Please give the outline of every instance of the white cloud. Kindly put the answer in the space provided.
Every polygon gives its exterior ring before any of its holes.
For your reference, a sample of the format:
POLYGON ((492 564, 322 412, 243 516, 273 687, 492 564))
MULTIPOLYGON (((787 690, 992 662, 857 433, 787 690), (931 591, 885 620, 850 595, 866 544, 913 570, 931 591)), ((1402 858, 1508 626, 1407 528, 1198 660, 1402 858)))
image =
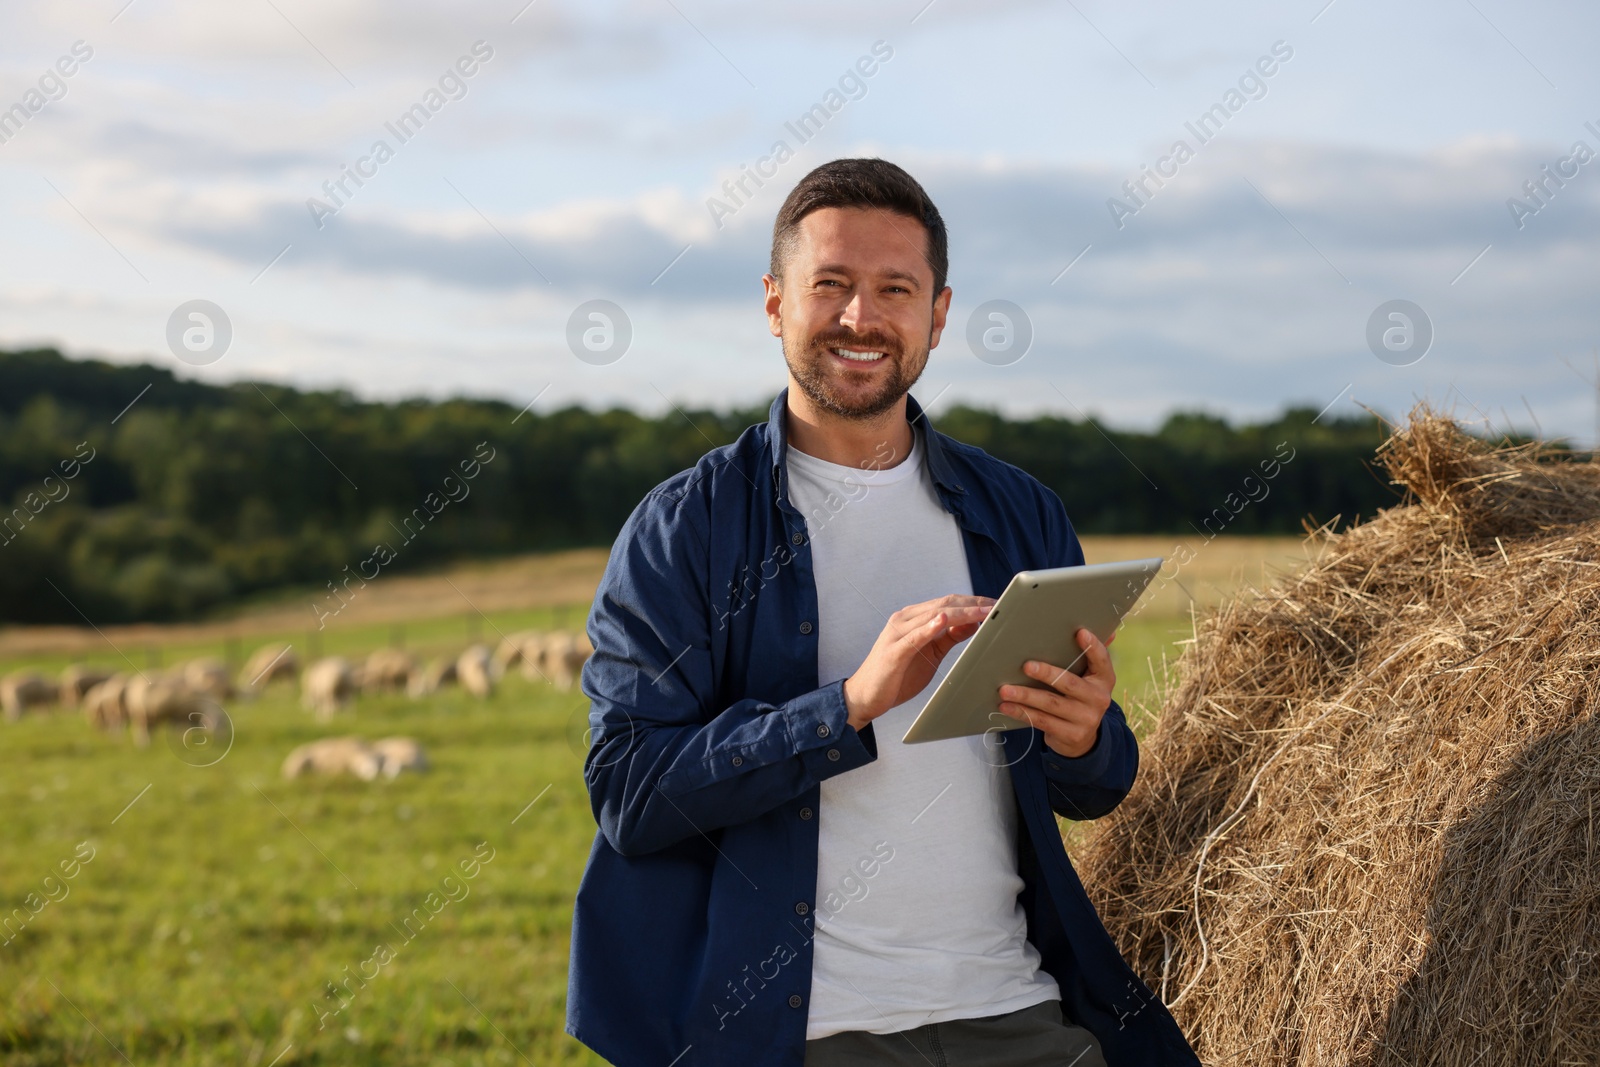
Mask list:
POLYGON ((160 352, 163 316, 181 300, 205 294, 236 313, 239 350, 206 374, 257 374, 378 392, 537 391, 663 407, 662 394, 709 403, 750 403, 782 376, 758 306, 771 220, 783 196, 808 168, 837 154, 880 154, 905 164, 930 190, 950 221, 955 313, 926 389, 1021 410, 1078 406, 1146 424, 1176 405, 1261 414, 1292 398, 1323 404, 1342 390, 1401 411, 1411 395, 1459 391, 1490 408, 1527 394, 1548 426, 1589 428, 1588 398, 1561 358, 1585 364, 1600 333, 1591 293, 1600 223, 1600 171, 1594 163, 1518 231, 1504 201, 1581 135, 1588 68, 1571 57, 1590 15, 1564 4, 1506 32, 1570 88, 1559 98, 1477 16, 1438 4, 1382 11, 1337 5, 1313 26, 1266 3, 1141 15, 1103 3, 936 1, 751 5, 722 0, 575 2, 540 0, 510 24, 523 0, 460 3, 273 0, 305 37, 263 2, 222 8, 139 0, 112 24, 115 5, 74 0, 7 12, 0 30, 0 83, 24 86, 77 37, 93 40, 97 56, 0 154, 0 197, 10 255, 0 262, 1 343, 46 338, 127 358, 160 352), (1106 207, 1271 40, 1287 34, 1297 53, 1284 75, 1118 229, 1106 207), (882 74, 720 229, 704 204, 880 35, 896 48, 882 74), (493 42, 497 58, 320 231, 305 206, 477 37, 493 42), (565 353, 565 316, 592 296, 619 301, 636 322, 635 351, 610 369, 584 366, 565 353), (1409 369, 1378 363, 1362 340, 1367 315, 1392 296, 1419 301, 1439 327, 1433 352, 1409 369), (1015 367, 990 368, 966 352, 965 318, 983 298, 1022 304, 1036 324, 1035 348, 1015 367), (1417 44, 1432 25, 1469 52, 1417 44), (714 48, 758 82, 747 87, 714 48))

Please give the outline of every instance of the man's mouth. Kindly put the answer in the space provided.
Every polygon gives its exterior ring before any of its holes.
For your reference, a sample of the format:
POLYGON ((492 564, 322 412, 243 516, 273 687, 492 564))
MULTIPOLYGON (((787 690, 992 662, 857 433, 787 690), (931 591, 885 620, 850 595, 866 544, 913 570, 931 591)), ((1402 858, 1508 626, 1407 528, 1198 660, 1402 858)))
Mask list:
POLYGON ((882 350, 859 349, 840 347, 830 347, 829 351, 840 358, 857 363, 874 363, 884 358, 885 354, 882 350))

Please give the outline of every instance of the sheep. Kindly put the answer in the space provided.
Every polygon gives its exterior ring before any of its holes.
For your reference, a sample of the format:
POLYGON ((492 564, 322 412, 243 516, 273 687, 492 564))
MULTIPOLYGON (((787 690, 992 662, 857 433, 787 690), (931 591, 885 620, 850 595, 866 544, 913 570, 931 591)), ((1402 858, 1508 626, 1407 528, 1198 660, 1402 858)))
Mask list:
POLYGON ((406 688, 417 666, 410 655, 397 649, 385 648, 372 652, 365 661, 361 681, 362 691, 401 690, 406 688))
POLYGON ((414 698, 419 698, 431 695, 444 685, 456 683, 458 679, 456 659, 435 659, 411 676, 407 689, 408 695, 414 698))
POLYGON ((364 780, 374 780, 380 773, 392 780, 405 770, 426 771, 430 765, 420 744, 413 739, 405 737, 390 737, 369 743, 358 737, 348 736, 322 739, 299 746, 291 752, 282 765, 281 772, 285 778, 295 778, 308 771, 326 774, 350 773, 364 780))
POLYGON ((239 677, 238 685, 241 690, 248 692, 259 691, 275 680, 293 680, 300 672, 299 660, 291 645, 270 644, 258 648, 248 659, 239 677))
POLYGON ((227 666, 221 660, 206 657, 191 660, 183 664, 178 674, 184 685, 192 691, 210 696, 218 700, 225 700, 235 694, 227 666))
POLYGON ((368 743, 357 737, 337 737, 321 739, 299 746, 290 753, 282 765, 281 772, 285 778, 294 778, 306 771, 328 774, 351 773, 364 780, 374 780, 383 768, 383 757, 368 743))
POLYGON ((149 745, 151 727, 169 723, 214 729, 220 708, 210 696, 188 686, 179 673, 169 675, 153 674, 135 677, 126 690, 126 702, 130 731, 136 744, 142 747, 149 745))
POLYGON ((372 747, 382 759, 382 774, 391 779, 397 777, 402 770, 427 771, 430 765, 420 744, 413 739, 405 737, 382 738, 372 743, 372 747))
POLYGON ((530 643, 542 637, 539 632, 530 630, 516 632, 503 636, 494 653, 493 662, 498 677, 502 676, 512 667, 525 662, 526 650, 530 643))
POLYGON ((578 681, 582 667, 592 653, 592 646, 585 635, 562 631, 553 635, 544 650, 544 667, 549 680, 559 689, 569 692, 578 681))
POLYGON ((341 657, 328 657, 311 664, 305 671, 302 682, 302 703, 322 720, 329 719, 349 702, 357 687, 356 675, 349 661, 341 657))
POLYGON ((59 687, 61 703, 67 707, 78 707, 92 688, 110 678, 114 672, 108 669, 78 664, 73 664, 63 670, 59 687))
POLYGON ((546 650, 553 635, 542 632, 529 632, 524 635, 520 647, 520 669, 524 677, 530 680, 549 680, 545 667, 545 658, 546 650))
POLYGON ((89 690, 83 699, 83 709, 86 721, 93 727, 104 730, 119 728, 126 723, 128 717, 125 696, 131 677, 123 673, 116 673, 89 690))
POLYGON ((36 671, 17 671, 0 680, 0 705, 7 721, 17 721, 29 707, 49 705, 57 700, 58 690, 57 685, 36 671))
POLYGON ((475 644, 464 650, 456 660, 456 666, 458 679, 463 688, 479 698, 487 698, 492 695, 495 687, 495 679, 492 669, 492 657, 489 649, 481 644, 475 644))

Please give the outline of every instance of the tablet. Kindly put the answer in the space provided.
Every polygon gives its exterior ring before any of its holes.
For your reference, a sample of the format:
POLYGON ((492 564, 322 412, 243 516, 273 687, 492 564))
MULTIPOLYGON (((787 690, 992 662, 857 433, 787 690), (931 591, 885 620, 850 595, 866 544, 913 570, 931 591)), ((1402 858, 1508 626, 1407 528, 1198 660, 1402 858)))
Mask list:
POLYGON ((1081 676, 1087 669, 1086 653, 1078 646, 1074 636, 1079 628, 1087 628, 1104 643, 1142 594, 1164 561, 1159 558, 1018 572, 960 653, 901 741, 913 743, 984 734, 990 730, 1022 728, 1025 724, 998 711, 1000 685, 1011 684, 1050 688, 1023 672, 1023 663, 1031 659, 1067 667, 1081 676))

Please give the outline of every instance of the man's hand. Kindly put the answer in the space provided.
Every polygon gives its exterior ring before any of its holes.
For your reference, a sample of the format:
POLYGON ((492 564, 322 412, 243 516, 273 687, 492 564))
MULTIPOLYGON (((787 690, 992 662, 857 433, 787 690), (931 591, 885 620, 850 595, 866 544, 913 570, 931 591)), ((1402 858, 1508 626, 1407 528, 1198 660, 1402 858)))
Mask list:
POLYGON ((1030 660, 1024 664, 1024 673, 1052 687, 1048 689, 1009 685, 999 686, 1000 712, 1040 729, 1045 735, 1047 745, 1059 755, 1076 758, 1085 754, 1095 745, 1101 720, 1110 704, 1116 677, 1106 647, 1115 637, 1102 644, 1088 629, 1080 628, 1075 637, 1087 657, 1088 669, 1081 677, 1064 668, 1030 660))
POLYGON ((965 595, 951 595, 902 608, 892 614, 860 668, 843 684, 849 724, 858 730, 877 717, 919 693, 930 682, 943 659, 952 647, 972 636, 995 603, 993 598, 965 595))

